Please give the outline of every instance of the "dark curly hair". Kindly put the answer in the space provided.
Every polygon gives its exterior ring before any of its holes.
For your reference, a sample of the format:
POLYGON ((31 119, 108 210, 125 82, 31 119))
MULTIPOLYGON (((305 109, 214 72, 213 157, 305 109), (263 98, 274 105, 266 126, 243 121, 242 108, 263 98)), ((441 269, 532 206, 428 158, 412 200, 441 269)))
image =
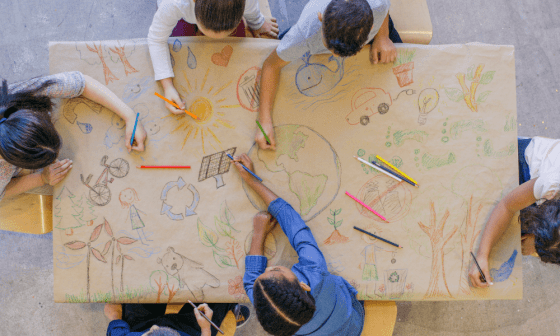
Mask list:
POLYGON ((357 54, 366 42, 373 25, 374 21, 372 9, 366 0, 332 0, 328 5, 324 13, 323 22, 323 33, 326 43, 328 49, 333 51, 337 55, 343 57, 348 57, 357 54))
POLYGON ((560 200, 556 199, 546 201, 539 206, 535 205, 530 206, 522 210, 519 217, 523 234, 534 234, 535 238, 535 248, 540 258, 543 262, 560 264, 560 200))
POLYGON ((311 320, 316 309, 314 298, 307 292, 302 289, 298 280, 288 281, 282 275, 277 277, 266 279, 256 279, 253 291, 254 304, 258 320, 265 331, 274 336, 290 336, 294 334, 305 324, 311 320))
POLYGON ((195 3, 195 14, 197 21, 201 23, 204 28, 217 32, 230 31, 238 26, 242 19, 245 7, 245 0, 197 0, 195 3))
POLYGON ((0 156, 9 163, 20 168, 31 169, 37 169, 46 167, 55 161, 62 145, 62 141, 51 120, 50 113, 54 104, 49 97, 38 94, 41 90, 54 83, 49 80, 40 86, 13 94, 8 93, 8 83, 4 79, 0 88, 0 156))

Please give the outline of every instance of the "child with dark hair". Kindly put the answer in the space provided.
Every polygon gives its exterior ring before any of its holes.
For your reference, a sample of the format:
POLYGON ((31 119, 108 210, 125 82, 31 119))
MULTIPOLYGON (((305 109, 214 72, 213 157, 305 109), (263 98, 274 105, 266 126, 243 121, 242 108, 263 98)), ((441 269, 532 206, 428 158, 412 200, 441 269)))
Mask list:
MULTIPOLYGON (((148 43, 156 80, 160 80, 164 91, 164 96, 184 109, 185 105, 174 86, 173 81, 174 73, 172 67, 168 42, 169 35, 177 36, 193 35, 197 32, 179 32, 179 30, 190 31, 188 24, 196 25, 195 30, 210 38, 220 39, 229 36, 236 29, 244 17, 254 36, 267 35, 277 38, 278 30, 278 25, 275 18, 264 17, 259 9, 258 0, 157 0, 158 8, 149 30, 148 43)), ((185 113, 166 102, 167 109, 176 114, 185 113)))
POLYGON ((356 298, 357 292, 344 278, 329 273, 325 259, 310 230, 301 217, 291 206, 244 170, 241 163, 250 169, 254 169, 251 160, 245 153, 234 159, 234 164, 245 183, 253 189, 263 200, 268 208, 268 212, 262 212, 256 215, 253 222, 254 228, 250 250, 245 259, 244 287, 249 298, 255 307, 258 320, 266 332, 276 336, 301 335, 333 335, 356 336, 361 335, 364 322, 364 308, 356 298), (281 266, 267 267, 267 259, 264 255, 264 246, 267 235, 275 226, 278 222, 299 256, 299 261, 291 269, 281 266))
POLYGON ((519 185, 501 200, 493 210, 485 227, 477 254, 477 259, 485 277, 489 282, 483 282, 479 271, 473 264, 470 270, 469 275, 472 285, 476 287, 487 287, 493 284, 488 268, 488 258, 492 248, 509 226, 513 217, 517 212, 521 211, 519 219, 521 223, 522 238, 522 254, 529 255, 536 253, 543 262, 560 264, 560 145, 560 141, 541 137, 518 139, 519 169, 519 185))
POLYGON ((188 304, 184 305, 177 314, 165 314, 167 304, 106 304, 104 310, 105 316, 111 320, 108 327, 106 336, 216 336, 218 332, 200 313, 201 310, 216 325, 220 326, 228 313, 231 310, 238 321, 237 326, 243 325, 249 317, 250 311, 248 307, 233 303, 215 303, 199 305, 197 309, 193 308, 188 304))
POLYGON ((0 200, 4 197, 10 197, 44 185, 54 186, 66 176, 72 167, 72 161, 67 159, 60 161, 56 161, 62 145, 62 141, 51 120, 51 114, 53 105, 52 98, 71 98, 82 96, 102 105, 113 111, 126 122, 126 146, 129 152, 133 150, 143 151, 146 133, 142 125, 138 125, 135 135, 135 145, 130 145, 136 113, 106 87, 94 79, 79 72, 68 72, 33 79, 8 86, 5 79, 0 87, 0 200), (18 176, 23 169, 34 170, 44 168, 42 171, 23 176, 18 176))
POLYGON ((393 43, 403 43, 396 31, 388 14, 390 4, 389 0, 316 0, 307 2, 297 23, 287 31, 280 35, 281 42, 265 61, 262 70, 258 120, 271 141, 269 145, 261 131, 256 132, 255 140, 261 149, 275 149, 274 129, 271 115, 280 75, 281 69, 291 62, 299 59, 306 54, 334 54, 334 56, 347 57, 355 55, 368 43, 370 43, 370 60, 372 64, 393 62, 396 57, 396 49, 393 43))

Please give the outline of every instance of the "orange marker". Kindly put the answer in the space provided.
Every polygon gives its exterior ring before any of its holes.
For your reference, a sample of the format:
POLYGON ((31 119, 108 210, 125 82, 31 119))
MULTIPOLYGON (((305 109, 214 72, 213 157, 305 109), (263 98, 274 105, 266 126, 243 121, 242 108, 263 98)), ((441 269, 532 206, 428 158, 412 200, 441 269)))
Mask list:
MULTIPOLYGON (((155 91, 155 95, 179 109, 181 109, 180 107, 178 105, 164 97, 156 92, 155 91)), ((183 110, 185 111, 185 113, 192 117, 194 119, 198 119, 198 117, 187 110, 185 109, 182 109, 183 110)))

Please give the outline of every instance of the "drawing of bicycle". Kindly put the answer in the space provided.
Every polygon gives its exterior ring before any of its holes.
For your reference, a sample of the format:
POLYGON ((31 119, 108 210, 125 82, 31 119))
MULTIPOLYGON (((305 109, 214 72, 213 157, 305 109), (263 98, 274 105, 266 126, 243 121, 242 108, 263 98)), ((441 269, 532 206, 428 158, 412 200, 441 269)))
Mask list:
POLYGON ((114 159, 110 164, 106 164, 108 157, 106 154, 101 160, 100 165, 105 167, 103 171, 92 188, 89 184, 93 175, 91 174, 84 180, 82 173, 80 175, 82 183, 90 189, 89 194, 90 199, 98 206, 103 206, 108 204, 111 199, 111 192, 108 187, 108 183, 112 183, 114 179, 109 177, 109 173, 116 178, 123 178, 129 173, 129 163, 125 160, 121 158, 114 159))

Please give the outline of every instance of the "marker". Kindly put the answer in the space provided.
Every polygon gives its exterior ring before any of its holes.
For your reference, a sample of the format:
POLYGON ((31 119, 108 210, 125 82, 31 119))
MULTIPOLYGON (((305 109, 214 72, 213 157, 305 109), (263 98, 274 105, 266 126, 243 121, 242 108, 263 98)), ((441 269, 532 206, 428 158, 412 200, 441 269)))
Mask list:
POLYGON ((376 155, 377 160, 378 159, 402 175, 407 178, 415 184, 419 186, 419 184, 413 179, 397 168, 387 161, 382 158, 378 155, 376 155))
POLYGON ((271 143, 270 139, 269 138, 262 127, 258 120, 256 120, 256 123, 260 129, 264 136, 268 145, 272 144, 271 143))
POLYGON ((137 113, 135 122, 131 138, 130 145, 132 146, 134 141, 135 133, 137 126, 139 118, 139 113, 137 113))
MULTIPOLYGON (((483 282, 487 283, 487 281, 480 266, 479 265, 474 255, 471 250, 471 252, 470 253, 473 258, 476 265, 479 271, 483 282)), ((494 283, 490 283, 491 285, 494 283)))
POLYGON ((372 161, 371 163, 376 166, 382 169, 387 172, 392 174, 402 179, 403 181, 408 183, 412 185, 413 186, 418 188, 418 185, 414 183, 408 179, 401 175, 395 172, 388 168, 382 166, 372 161))
POLYGON ((200 311, 198 307, 192 302, 189 299, 188 301, 195 309, 199 310, 200 314, 213 326, 222 334, 224 334, 224 332, 215 324, 203 313, 205 312, 200 311))
MULTIPOLYGON (((245 170, 251 174, 254 177, 261 182, 263 181, 263 180, 250 170, 244 165, 240 162, 239 162, 245 170)), ((229 154, 225 154, 233 161, 234 161, 234 159, 232 155, 228 153, 229 154)))
POLYGON ((383 220, 387 222, 388 222, 385 217, 384 217, 370 207, 348 192, 346 192, 346 194, 358 203, 376 215, 383 220))
POLYGON ((365 164, 387 175, 388 176, 393 178, 400 182, 403 180, 392 174, 387 172, 367 161, 361 158, 354 156, 356 159, 365 164))
POLYGON ((404 248, 399 245, 390 241, 380 237, 374 234, 364 230, 355 226, 353 228, 359 231, 369 235, 378 239, 382 241, 392 245, 398 248, 404 248))
POLYGON ((169 169, 189 169, 192 167, 188 166, 137 166, 137 168, 142 169, 150 169, 154 168, 169 169))
POLYGON ((155 95, 167 102, 169 103, 178 109, 185 111, 185 113, 192 117, 194 119, 198 119, 198 117, 187 110, 186 109, 182 109, 176 104, 170 100, 169 100, 156 92, 155 91, 155 95))

